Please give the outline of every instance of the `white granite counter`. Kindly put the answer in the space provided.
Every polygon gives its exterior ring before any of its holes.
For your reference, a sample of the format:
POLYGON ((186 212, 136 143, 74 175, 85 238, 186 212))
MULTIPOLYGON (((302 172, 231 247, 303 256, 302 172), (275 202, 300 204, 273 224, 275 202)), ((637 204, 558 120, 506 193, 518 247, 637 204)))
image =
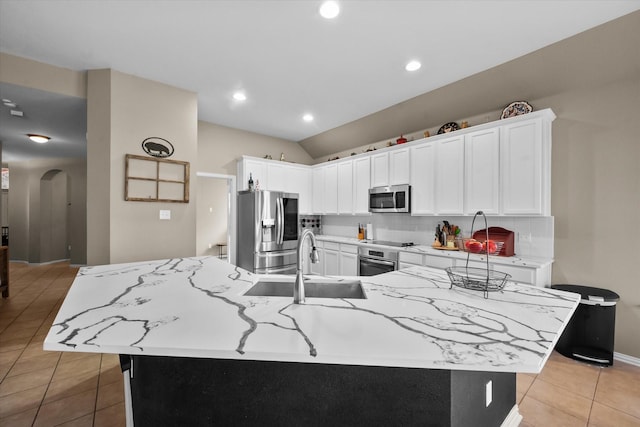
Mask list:
MULTIPOLYGON (((380 246, 393 249, 401 252, 416 253, 465 260, 467 257, 467 253, 463 251, 459 251, 441 250, 435 249, 429 245, 423 245, 417 244, 413 246, 403 247, 397 247, 381 245, 375 245, 365 240, 359 240, 355 238, 327 235, 316 235, 316 239, 320 241, 325 241, 363 246, 380 246)), ((553 261, 553 259, 532 258, 524 258, 516 255, 510 257, 490 256, 490 262, 499 265, 511 265, 521 267, 539 268, 549 266, 553 261)), ((486 255, 470 254, 469 260, 486 262, 486 255)))
POLYGON ((308 298, 306 305, 294 305, 290 297, 247 297, 242 295, 260 277, 213 257, 199 257, 81 268, 44 342, 44 350, 134 354, 383 366, 536 373, 541 370, 561 332, 578 304, 580 295, 548 289, 508 283, 502 292, 492 292, 486 300, 482 293, 458 288, 451 289, 445 271, 425 267, 415 267, 378 276, 361 278, 367 295, 365 300, 308 298))

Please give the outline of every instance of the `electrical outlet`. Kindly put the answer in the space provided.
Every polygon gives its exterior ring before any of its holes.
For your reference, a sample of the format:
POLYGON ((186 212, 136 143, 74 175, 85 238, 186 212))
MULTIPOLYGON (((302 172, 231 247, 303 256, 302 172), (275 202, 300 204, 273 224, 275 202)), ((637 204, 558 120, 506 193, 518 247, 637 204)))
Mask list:
POLYGON ((485 399, 486 407, 487 407, 491 404, 492 400, 492 382, 490 379, 490 381, 486 383, 485 390, 486 388, 485 399))
POLYGON ((160 210, 159 213, 159 219, 162 220, 170 220, 171 218, 171 211, 169 210, 160 210))
POLYGON ((531 242, 532 238, 531 233, 519 233, 519 238, 521 242, 531 242))

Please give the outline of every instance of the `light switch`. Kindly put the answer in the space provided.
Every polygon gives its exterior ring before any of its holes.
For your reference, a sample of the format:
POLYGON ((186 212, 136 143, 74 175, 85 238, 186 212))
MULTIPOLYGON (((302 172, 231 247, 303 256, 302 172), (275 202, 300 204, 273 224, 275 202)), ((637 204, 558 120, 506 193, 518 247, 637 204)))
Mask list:
POLYGON ((159 219, 162 220, 170 220, 171 218, 171 211, 169 210, 160 210, 159 213, 159 219))

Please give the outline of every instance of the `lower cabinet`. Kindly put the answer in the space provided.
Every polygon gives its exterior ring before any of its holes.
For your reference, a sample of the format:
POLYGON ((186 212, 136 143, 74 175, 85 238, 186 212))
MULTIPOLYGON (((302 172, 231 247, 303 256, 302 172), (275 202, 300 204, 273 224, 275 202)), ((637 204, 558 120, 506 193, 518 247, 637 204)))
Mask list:
POLYGON ((339 262, 340 244, 333 242, 324 242, 324 275, 340 275, 339 266, 339 262))
POLYGON ((340 268, 340 275, 345 276, 357 276, 357 254, 358 248, 356 245, 344 244, 340 244, 340 258, 339 262, 340 268))
MULTIPOLYGON (((489 268, 498 271, 506 273, 511 276, 510 280, 516 282, 524 284, 528 284, 540 287, 547 287, 551 285, 551 264, 539 267, 533 267, 499 264, 489 259, 489 268)), ((424 266, 442 269, 455 266, 459 267, 467 265, 466 257, 462 258, 456 258, 445 256, 407 252, 400 252, 400 269, 416 266, 424 266)), ((468 267, 487 269, 486 261, 469 260, 468 267)))

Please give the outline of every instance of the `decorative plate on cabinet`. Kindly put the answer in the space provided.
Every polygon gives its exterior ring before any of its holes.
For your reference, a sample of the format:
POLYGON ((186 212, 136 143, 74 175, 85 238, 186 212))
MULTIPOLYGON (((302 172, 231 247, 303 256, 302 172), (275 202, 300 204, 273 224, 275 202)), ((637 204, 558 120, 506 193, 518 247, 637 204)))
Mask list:
POLYGON ((533 108, 528 102, 524 101, 517 101, 511 103, 506 107, 503 110, 501 117, 503 119, 520 115, 526 114, 532 112, 533 108))
POLYGON ((459 128, 458 124, 454 122, 449 122, 440 127, 439 131, 438 129, 438 134, 447 133, 458 130, 459 128))

